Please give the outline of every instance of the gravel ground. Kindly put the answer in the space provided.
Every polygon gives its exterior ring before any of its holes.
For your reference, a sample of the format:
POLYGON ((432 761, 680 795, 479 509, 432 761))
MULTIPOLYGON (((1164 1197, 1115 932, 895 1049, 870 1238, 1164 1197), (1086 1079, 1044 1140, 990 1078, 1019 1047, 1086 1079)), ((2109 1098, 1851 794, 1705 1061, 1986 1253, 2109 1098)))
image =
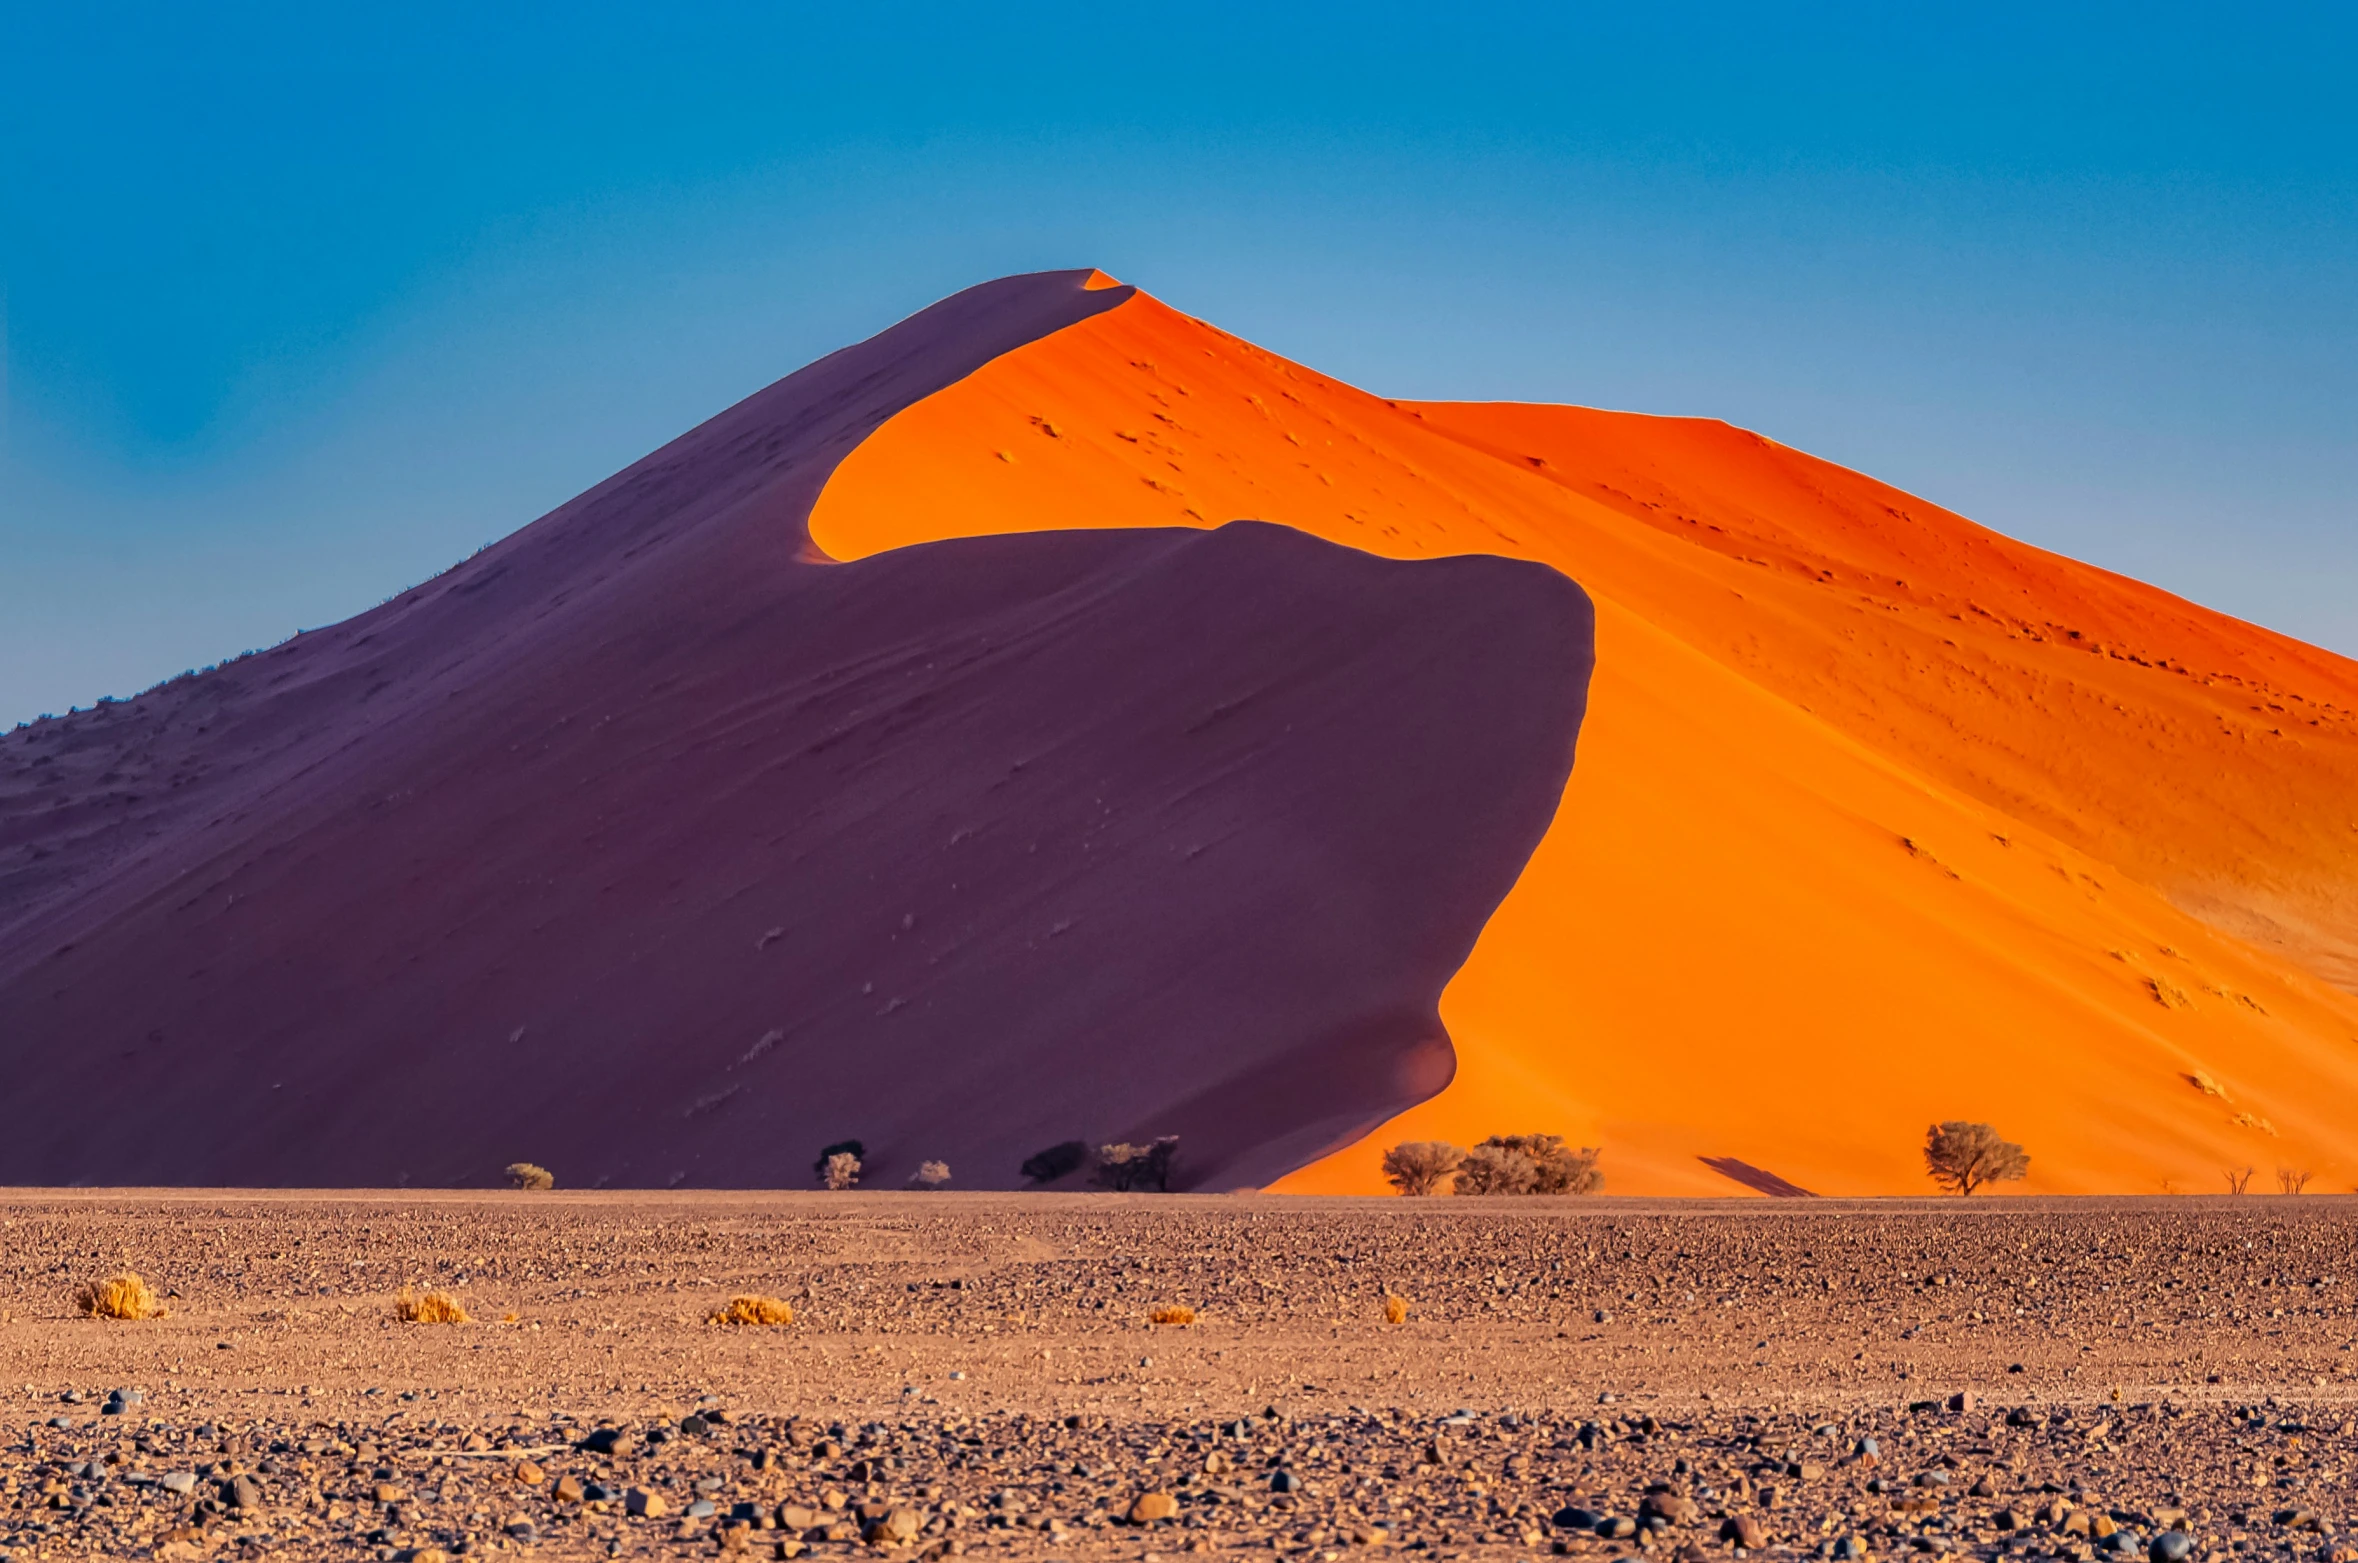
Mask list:
POLYGON ((0 1198, 0 1556, 49 1557, 628 1555, 1153 1557, 1184 1551, 1497 1557, 2149 1557, 2168 1563, 2261 1554, 2357 1563, 2354 1203, 2334 1197, 1962 1202, 1313 1201, 1247 1197, 643 1194, 365 1194, 19 1191, 0 1198), (131 1323, 78 1317, 74 1288, 126 1267, 165 1293, 166 1318, 131 1323), (396 1323, 402 1286, 450 1290, 473 1315, 465 1325, 396 1323), (705 1322, 736 1293, 783 1297, 797 1318, 777 1328, 705 1322), (1167 1307, 1196 1309, 1190 1325, 1150 1324, 1167 1307))

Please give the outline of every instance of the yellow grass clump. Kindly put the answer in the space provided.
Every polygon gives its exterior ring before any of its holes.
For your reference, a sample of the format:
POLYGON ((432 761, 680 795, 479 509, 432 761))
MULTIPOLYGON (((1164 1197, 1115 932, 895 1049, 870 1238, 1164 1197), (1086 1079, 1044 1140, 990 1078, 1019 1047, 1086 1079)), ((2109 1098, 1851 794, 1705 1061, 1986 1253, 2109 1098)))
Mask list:
POLYGON ((1410 1305, 1406 1299, 1395 1294, 1387 1294, 1383 1301, 1383 1314, 1386 1325, 1398 1325, 1404 1323, 1410 1315, 1410 1305))
POLYGON ((1185 1305, 1162 1305, 1153 1309, 1149 1316, 1151 1323, 1158 1326, 1189 1326, 1196 1322, 1197 1314, 1193 1308, 1185 1305))
POLYGON ((735 1297, 708 1317, 707 1323, 737 1325, 782 1326, 794 1323, 794 1312, 790 1304, 782 1299, 756 1294, 743 1294, 735 1297))
POLYGON ((520 1162, 509 1165, 504 1171, 514 1189, 526 1191, 546 1191, 554 1188, 554 1177, 547 1169, 529 1162, 520 1162))
POLYGON ((132 1320, 162 1317, 164 1310, 156 1293, 137 1273, 125 1271, 100 1282, 86 1284, 77 1291, 75 1300, 80 1312, 91 1317, 132 1320))
POLYGON ((463 1324, 470 1321, 470 1317, 454 1294, 444 1291, 419 1292, 405 1286, 395 1299, 394 1310, 397 1318, 406 1323, 463 1324))

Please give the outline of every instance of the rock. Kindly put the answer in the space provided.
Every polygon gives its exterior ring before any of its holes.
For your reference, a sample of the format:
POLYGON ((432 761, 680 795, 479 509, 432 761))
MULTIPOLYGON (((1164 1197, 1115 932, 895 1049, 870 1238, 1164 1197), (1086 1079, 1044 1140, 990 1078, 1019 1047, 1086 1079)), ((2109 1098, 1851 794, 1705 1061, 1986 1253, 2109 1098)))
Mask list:
POLYGON ((1993 1517, 1993 1524, 2000 1532, 2010 1532, 2029 1528, 2031 1521, 2029 1515, 2018 1509, 2006 1508, 1998 1511, 1993 1517))
POLYGON ((682 1419, 678 1425, 681 1433, 689 1435, 700 1435, 708 1431, 710 1424, 706 1418, 699 1414, 692 1413, 682 1419))
POLYGON ((1873 1554, 1865 1537, 1853 1534, 1843 1537, 1834 1543, 1832 1557, 1844 1563, 1871 1563, 1873 1554))
POLYGON ((1626 1539, 1636 1534, 1637 1524, 1633 1519, 1623 1516, 1607 1516, 1598 1520, 1594 1527, 1595 1534, 1604 1539, 1613 1540, 1626 1539))
POLYGON ((583 1483, 575 1476, 568 1474, 557 1479, 551 1490, 551 1496, 555 1501, 565 1503, 579 1503, 585 1501, 586 1491, 583 1483))
POLYGON ((809 1529, 819 1524, 819 1516, 817 1512, 799 1505, 788 1504, 778 1507, 775 1516, 781 1529, 800 1532, 809 1529))
POLYGON ((2299 1507, 2277 1511, 2273 1516, 2273 1523, 2282 1528, 2298 1530, 2314 1530, 2319 1528, 2319 1518, 2311 1511, 2299 1507))
POLYGON ((1766 1530, 1757 1518, 1749 1515, 1732 1515, 1723 1521, 1719 1534, 1721 1539, 1748 1550, 1759 1550, 1767 1544, 1766 1530))
POLYGON ((1826 1472, 1822 1464, 1803 1461, 1787 1464, 1787 1475, 1802 1481, 1813 1481, 1822 1479, 1826 1472))
POLYGON ((749 1551, 754 1531, 751 1525, 741 1522, 732 1522, 722 1527, 718 1537, 720 1550, 725 1553, 739 1553, 749 1551))
POLYGON ((1986 1476, 1976 1480, 1969 1490, 1971 1496, 1983 1498, 1993 1497, 1996 1493, 1996 1487, 1986 1476))
POLYGON ((1693 1523, 1699 1511, 1695 1501, 1678 1493, 1650 1493, 1640 1504, 1641 1517, 1658 1518, 1672 1525, 1684 1525, 1693 1523))
POLYGON ((536 1462, 526 1459, 517 1463, 511 1473, 514 1480, 527 1486, 538 1486, 545 1478, 545 1472, 536 1462))
POLYGON ((698 1498, 690 1503, 685 1512, 686 1517, 692 1519, 710 1518, 718 1512, 718 1506, 713 1500, 706 1498, 698 1498))
POLYGON ((1602 1516, 1585 1507, 1569 1506, 1557 1511, 1552 1518, 1552 1523, 1560 1528, 1575 1530, 1592 1530, 1602 1516))
POLYGON ((2005 1420, 2007 1425, 2019 1428, 2032 1426, 2038 1418, 2026 1407, 2017 1407, 2008 1414, 2005 1420))
POLYGON ((165 1474, 159 1480, 158 1485, 165 1490, 175 1494, 185 1496, 193 1491, 197 1482, 197 1476, 192 1471, 178 1471, 165 1474))
POLYGON ((904 1507, 893 1507, 882 1516, 868 1523, 862 1533, 862 1539, 871 1545, 906 1545, 914 1541, 922 1531, 925 1519, 918 1511, 904 1507))
POLYGON ((407 1497, 405 1489, 389 1483, 377 1483, 371 1490, 372 1501, 381 1505, 397 1504, 407 1497))
POLYGON ((624 1500, 626 1512, 633 1516, 647 1518, 660 1518, 669 1512, 669 1504, 661 1494, 641 1487, 633 1487, 625 1491, 624 1500))
POLYGON ((1918 1473, 1913 1479, 1914 1485, 1921 1487, 1947 1486, 1950 1482, 1950 1475, 1944 1470, 1927 1470, 1918 1473))
POLYGON ((519 1518, 508 1523, 504 1528, 506 1534, 512 1538, 527 1543, 537 1540, 537 1528, 531 1520, 519 1518))
POLYGON ((799 1557, 808 1549, 804 1543, 795 1539, 783 1539, 776 1544, 775 1555, 779 1560, 791 1560, 799 1557))
POLYGON ((620 1442, 622 1435, 619 1429, 609 1426, 602 1426, 587 1435, 579 1441, 576 1447, 587 1452, 598 1454, 611 1454, 620 1442))
POLYGON ((1379 1546, 1387 1544, 1390 1539, 1389 1532, 1380 1526, 1357 1526, 1350 1532, 1349 1539, 1353 1545, 1364 1546, 1379 1546))
POLYGON ((249 1476, 241 1475, 232 1479, 223 1489, 224 1499, 229 1506, 241 1511, 255 1511, 264 1507, 264 1495, 260 1486, 249 1476))
POLYGON ((449 1563, 449 1555, 439 1548, 429 1547, 410 1553, 410 1563, 449 1563))
POLYGON ((2193 1551, 2193 1539, 2184 1532, 2173 1528, 2154 1537, 2148 1548, 2149 1563, 2185 1563, 2193 1551))
POLYGON ((1138 1496, 1128 1511, 1128 1520, 1134 1524, 1142 1524, 1174 1518, 1179 1510, 1176 1498, 1171 1494, 1163 1492, 1149 1492, 1138 1496))
POLYGON ((1949 1411, 1957 1413, 1969 1413, 1977 1408, 1978 1398, 1969 1390, 1950 1395, 1947 1404, 1949 1411))
POLYGON ((1301 1489, 1302 1483, 1290 1470, 1280 1469, 1273 1474, 1270 1480, 1270 1490, 1279 1493, 1294 1493, 1301 1489))

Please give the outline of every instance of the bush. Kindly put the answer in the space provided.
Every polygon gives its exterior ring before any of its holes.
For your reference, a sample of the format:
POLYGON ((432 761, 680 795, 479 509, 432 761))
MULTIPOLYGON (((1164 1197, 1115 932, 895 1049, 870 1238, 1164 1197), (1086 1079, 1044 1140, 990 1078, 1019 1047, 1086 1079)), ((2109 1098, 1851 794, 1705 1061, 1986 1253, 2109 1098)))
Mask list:
POLYGON ((1585 1195, 1597 1192, 1605 1181, 1597 1165, 1601 1152, 1595 1147, 1583 1147, 1576 1151, 1566 1145, 1560 1137, 1549 1133, 1511 1136, 1495 1136, 1482 1142, 1482 1146, 1519 1153, 1533 1165, 1533 1182, 1527 1192, 1542 1195, 1585 1195))
POLYGON ((1094 1178, 1099 1185, 1117 1192, 1144 1191, 1168 1192, 1170 1174, 1179 1142, 1177 1136, 1163 1136, 1143 1147, 1121 1142, 1099 1147, 1094 1178))
POLYGON ((88 1284, 78 1289, 74 1300, 80 1312, 91 1317, 131 1320, 144 1320, 163 1316, 164 1311, 155 1292, 138 1274, 126 1270, 100 1282, 88 1284))
POLYGON ((1484 1142, 1467 1153, 1455 1173, 1454 1192, 1460 1195, 1483 1196, 1525 1195, 1534 1192, 1541 1172, 1535 1163, 1521 1151, 1495 1142, 1484 1142))
POLYGON ((791 1325, 794 1321, 794 1312, 790 1304, 781 1299, 757 1294, 741 1294, 707 1317, 709 1324, 776 1326, 791 1325))
POLYGON ((1928 1173, 1935 1182, 1961 1196, 1970 1196, 1977 1188, 1994 1181, 2023 1179, 2030 1160, 2022 1146, 2003 1140, 1993 1126, 1985 1123, 1946 1121, 1929 1127, 1924 1152, 1928 1173))
POLYGON ((1395 1326, 1406 1322, 1410 1312, 1410 1305, 1405 1298, 1394 1294, 1387 1294, 1383 1301, 1383 1316, 1386 1324, 1395 1326))
POLYGON ((1158 1326, 1189 1326, 1196 1322, 1197 1314, 1192 1307, 1184 1305, 1161 1305, 1151 1310, 1149 1317, 1151 1323, 1158 1326))
POLYGON ((824 1187, 835 1187, 827 1181, 830 1169, 836 1157, 847 1155, 853 1159, 856 1173, 858 1163, 865 1161, 865 1143, 854 1138, 828 1145, 819 1152, 814 1164, 814 1175, 824 1187))
POLYGON ((862 1168, 860 1157, 849 1151, 837 1151, 827 1157, 820 1170, 823 1187, 831 1191, 845 1191, 857 1184, 862 1168))
POLYGON ((544 1168, 529 1162, 517 1162, 508 1166, 504 1171, 512 1186, 519 1190, 532 1191, 546 1191, 554 1188, 554 1175, 544 1168))
POLYGON ((461 1324, 470 1322, 470 1317, 453 1294, 440 1290, 420 1293, 405 1285, 394 1301, 395 1316, 404 1323, 461 1324))
POLYGON ((1044 1149, 1025 1160, 1020 1167, 1021 1175, 1034 1184, 1045 1184, 1057 1181, 1081 1167, 1088 1158, 1089 1148, 1084 1140, 1070 1140, 1044 1149))
POLYGON ((1445 1142, 1405 1142, 1385 1152, 1382 1164, 1383 1175, 1402 1196, 1426 1196, 1434 1194, 1463 1161, 1466 1153, 1460 1148, 1445 1142))
POLYGON ((951 1181, 951 1173, 945 1162, 930 1160, 922 1163, 917 1171, 908 1179, 908 1187, 930 1190, 942 1188, 951 1181))

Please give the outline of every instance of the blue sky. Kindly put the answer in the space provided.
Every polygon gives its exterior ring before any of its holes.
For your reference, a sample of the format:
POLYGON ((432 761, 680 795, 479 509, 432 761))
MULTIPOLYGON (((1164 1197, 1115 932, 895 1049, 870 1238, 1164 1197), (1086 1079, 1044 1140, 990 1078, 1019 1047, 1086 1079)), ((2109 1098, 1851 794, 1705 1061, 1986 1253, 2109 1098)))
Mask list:
POLYGON ((2358 653, 2358 32, 2350 8, 1739 6, 651 7, 50 7, 0 0, 0 274, 6 321, 0 408, 0 720, 89 703, 362 609, 512 529, 749 391, 960 286, 1011 271, 1094 264, 1287 355, 1390 395, 1560 400, 1727 418, 1903 485, 1987 523, 2350 653, 2358 653))

